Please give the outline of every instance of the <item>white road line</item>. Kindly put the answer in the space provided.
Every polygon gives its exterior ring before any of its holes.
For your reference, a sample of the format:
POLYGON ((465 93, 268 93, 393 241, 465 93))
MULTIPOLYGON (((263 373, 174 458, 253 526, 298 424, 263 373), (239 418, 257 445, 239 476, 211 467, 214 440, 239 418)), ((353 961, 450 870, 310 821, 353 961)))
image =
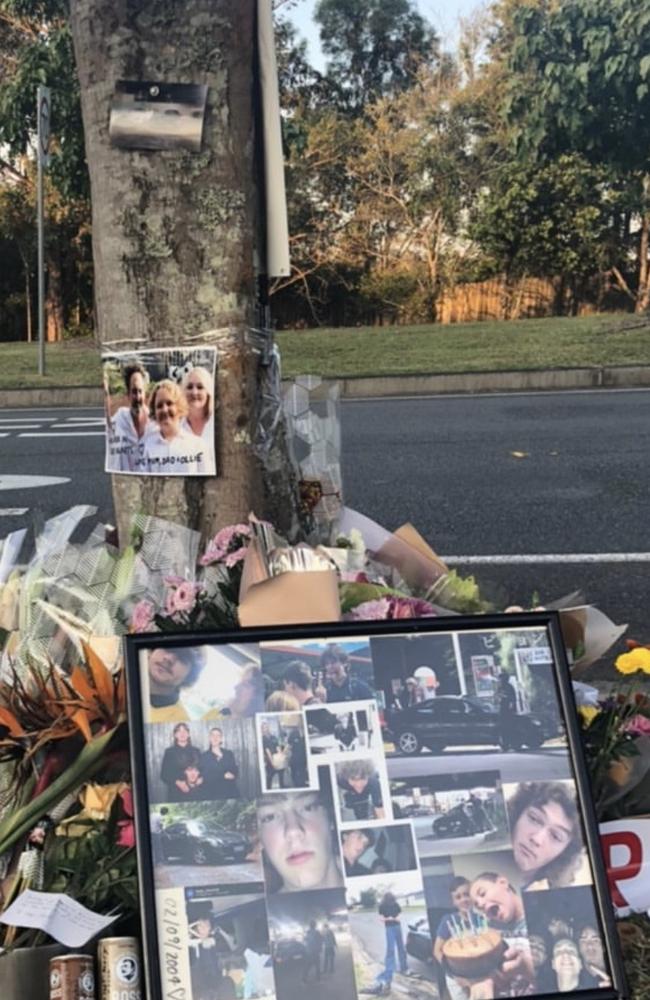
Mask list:
POLYGON ((0 516, 21 516, 25 514, 29 511, 29 508, 20 508, 16 507, 12 508, 0 508, 0 516))
POLYGON ((43 426, 39 423, 31 424, 25 424, 13 425, 6 424, 0 425, 2 430, 7 431, 14 430, 28 430, 37 429, 43 426))
POLYGON ((7 433, 0 433, 0 437, 5 437, 9 436, 9 435, 8 431, 7 433))
POLYGON ((65 429, 71 431, 83 427, 98 427, 103 426, 103 421, 101 422, 75 423, 55 424, 50 425, 50 429, 65 429))
POLYGON ((508 565, 565 564, 641 563, 650 562, 650 552, 634 552, 630 553, 606 553, 528 554, 471 556, 467 555, 451 556, 440 556, 446 563, 452 565, 508 565))
POLYGON ((69 431, 54 433, 43 432, 21 433, 17 437, 26 438, 41 438, 46 437, 67 438, 73 436, 104 436, 106 432, 102 431, 69 431))
POLYGON ((72 416, 65 418, 68 422, 89 421, 99 421, 103 422, 105 419, 104 415, 99 414, 95 417, 91 416, 79 417, 72 416))
POLYGON ((68 483, 72 480, 67 478, 47 476, 29 475, 0 475, 0 491, 22 490, 27 489, 45 487, 68 483))
POLYGON ((57 417, 37 417, 33 416, 31 417, 22 417, 0 418, 0 424, 6 424, 33 423, 36 419, 39 423, 52 422, 58 419, 57 417))

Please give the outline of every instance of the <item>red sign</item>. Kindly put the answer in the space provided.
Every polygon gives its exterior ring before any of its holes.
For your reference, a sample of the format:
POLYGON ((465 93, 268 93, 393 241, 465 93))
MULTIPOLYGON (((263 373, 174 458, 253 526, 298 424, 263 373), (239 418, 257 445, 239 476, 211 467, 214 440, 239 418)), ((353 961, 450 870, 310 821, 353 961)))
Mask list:
POLYGON ((616 820, 600 825, 601 842, 610 890, 616 913, 619 918, 626 916, 633 912, 642 912, 650 910, 650 818, 616 820))

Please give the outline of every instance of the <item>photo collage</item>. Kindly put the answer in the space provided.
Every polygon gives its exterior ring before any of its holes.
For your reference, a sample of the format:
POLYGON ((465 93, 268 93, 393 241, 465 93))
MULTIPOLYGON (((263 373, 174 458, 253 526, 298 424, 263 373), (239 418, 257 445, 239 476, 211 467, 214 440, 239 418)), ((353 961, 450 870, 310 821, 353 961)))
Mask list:
POLYGON ((197 645, 154 644, 139 652, 146 780, 162 983, 184 982, 186 1000, 303 1000, 308 985, 311 1000, 407 994, 415 1000, 472 1000, 585 992, 613 986, 556 683, 547 627, 422 632, 197 645))

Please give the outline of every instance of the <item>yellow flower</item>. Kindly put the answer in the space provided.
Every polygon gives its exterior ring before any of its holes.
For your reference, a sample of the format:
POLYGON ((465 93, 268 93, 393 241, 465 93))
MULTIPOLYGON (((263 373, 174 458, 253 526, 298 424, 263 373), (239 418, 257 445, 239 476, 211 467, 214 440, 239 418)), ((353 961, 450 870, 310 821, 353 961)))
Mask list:
POLYGON ((615 666, 618 671, 623 674, 631 674, 640 671, 650 674, 650 650, 643 647, 636 647, 628 652, 620 655, 615 662, 615 666))
POLYGON ((588 727, 599 714, 601 710, 593 706, 579 706, 578 711, 586 727, 588 727))

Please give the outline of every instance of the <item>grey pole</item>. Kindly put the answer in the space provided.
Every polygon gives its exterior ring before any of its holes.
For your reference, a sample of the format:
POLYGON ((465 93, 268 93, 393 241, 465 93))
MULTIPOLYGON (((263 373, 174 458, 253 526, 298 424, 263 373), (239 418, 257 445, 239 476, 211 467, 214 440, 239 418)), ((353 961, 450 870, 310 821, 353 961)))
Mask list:
POLYGON ((40 376, 45 375, 45 334, 44 311, 45 284, 44 267, 44 222, 43 199, 43 169, 40 155, 38 159, 37 182, 37 214, 38 236, 37 268, 38 274, 38 336, 39 340, 38 371, 40 376))
POLYGON ((44 170, 47 165, 48 157, 50 93, 49 88, 39 86, 37 92, 37 216, 38 242, 37 263, 38 279, 38 320, 39 354, 38 374, 43 377, 46 373, 45 360, 45 275, 44 252, 44 170))

